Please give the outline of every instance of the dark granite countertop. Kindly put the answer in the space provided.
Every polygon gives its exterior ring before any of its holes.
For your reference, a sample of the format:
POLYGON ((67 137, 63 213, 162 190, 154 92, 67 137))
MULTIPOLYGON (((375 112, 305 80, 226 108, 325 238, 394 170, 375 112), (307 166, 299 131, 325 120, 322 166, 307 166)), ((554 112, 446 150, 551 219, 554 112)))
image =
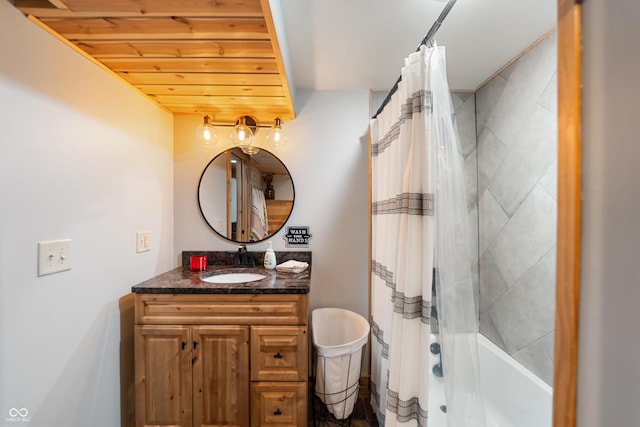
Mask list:
POLYGON ((311 266, 301 273, 286 273, 273 270, 268 270, 262 267, 239 267, 227 265, 209 265, 206 271, 191 271, 189 267, 181 266, 132 287, 132 292, 140 294, 305 294, 310 292, 310 284, 311 266), (265 279, 244 283, 222 284, 205 282, 200 278, 230 272, 237 273, 257 273, 265 275, 265 279))
POLYGON ((288 251, 276 252, 277 264, 289 260, 296 260, 306 262, 310 265, 304 272, 293 274, 262 268, 264 252, 250 252, 259 267, 245 267, 232 265, 235 253, 226 251, 183 251, 181 255, 182 266, 169 271, 132 287, 132 292, 140 294, 305 294, 310 292, 311 262, 311 251, 288 251), (201 278, 225 273, 256 273, 263 274, 267 278, 251 282, 226 284, 204 282, 201 278), (207 271, 190 271, 190 259, 191 255, 208 255, 207 271))

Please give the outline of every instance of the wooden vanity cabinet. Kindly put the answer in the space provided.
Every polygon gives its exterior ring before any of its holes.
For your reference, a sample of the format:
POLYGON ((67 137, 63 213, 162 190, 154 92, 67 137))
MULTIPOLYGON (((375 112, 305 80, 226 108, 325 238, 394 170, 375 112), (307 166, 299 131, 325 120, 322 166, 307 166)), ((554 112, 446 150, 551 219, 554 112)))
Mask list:
POLYGON ((139 399, 137 407, 138 426, 219 426, 248 426, 249 393, 247 367, 248 361, 248 326, 175 326, 145 325, 136 327, 136 370, 143 378, 137 390, 139 399))
POLYGON ((308 295, 275 294, 241 295, 201 294, 197 295, 153 294, 136 294, 135 366, 136 388, 136 427, 178 426, 185 427, 239 426, 257 426, 302 427, 307 425, 308 337, 307 329, 308 307, 308 295))

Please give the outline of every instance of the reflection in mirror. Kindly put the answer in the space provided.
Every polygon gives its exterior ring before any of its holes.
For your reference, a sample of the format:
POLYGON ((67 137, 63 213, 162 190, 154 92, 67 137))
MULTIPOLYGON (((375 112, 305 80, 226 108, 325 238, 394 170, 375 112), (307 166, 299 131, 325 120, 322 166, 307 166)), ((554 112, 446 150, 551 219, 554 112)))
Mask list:
POLYGON ((198 201, 200 210, 205 221, 216 233, 229 240, 240 243, 263 241, 272 236, 284 225, 292 210, 295 192, 292 179, 285 165, 274 154, 262 149, 251 155, 245 153, 239 148, 231 148, 216 156, 203 171, 198 188, 198 201))

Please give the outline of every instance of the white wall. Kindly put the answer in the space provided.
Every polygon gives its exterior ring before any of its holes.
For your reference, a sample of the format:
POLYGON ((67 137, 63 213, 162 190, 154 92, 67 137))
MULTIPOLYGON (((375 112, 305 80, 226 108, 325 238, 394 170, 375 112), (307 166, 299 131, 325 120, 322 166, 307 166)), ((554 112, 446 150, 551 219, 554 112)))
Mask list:
MULTIPOLYGON (((346 308, 367 316, 368 310, 368 163, 367 159, 369 102, 367 91, 297 91, 297 98, 300 109, 295 121, 284 123, 283 127, 290 137, 288 145, 275 154, 284 162, 292 176, 295 188, 295 203, 288 225, 309 225, 312 236, 308 250, 313 251, 313 264, 311 290, 311 308, 329 306, 346 308)), ((222 239, 207 227, 198 210, 196 192, 199 178, 205 166, 218 153, 230 146, 222 136, 212 152, 198 147, 193 142, 194 130, 203 117, 188 115, 175 115, 175 230, 174 259, 178 259, 180 253, 185 250, 236 250, 237 244, 222 239)), ((274 249, 278 251, 296 249, 286 248, 282 230, 272 238, 274 249)), ((249 250, 264 251, 268 244, 264 243, 249 244, 249 250)), ((219 128, 219 136, 227 133, 229 129, 219 128)), ((259 137, 258 145, 265 146, 259 137)))
MULTIPOLYGON (((131 330, 127 330, 121 343, 121 318, 131 319, 131 303, 125 296, 132 285, 173 267, 172 116, 32 23, 7 2, 0 0, 0 115, 1 119, 0 168, 0 327, 0 425, 14 425, 8 419, 10 408, 27 408, 31 422, 23 425, 55 427, 119 426, 121 421, 121 362, 124 374, 131 374, 131 359, 120 360, 120 349, 131 350, 131 330), (37 241, 72 238, 72 270, 37 278, 37 241), (136 255, 136 231, 149 230, 152 234, 152 251, 136 255)), ((126 403, 132 396, 131 383, 124 383, 122 397, 124 410, 130 410, 126 403)))
POLYGON ((638 122, 640 55, 637 47, 640 43, 640 3, 635 0, 592 0, 582 3, 583 17, 583 199, 582 254, 581 279, 577 418, 579 427, 622 426, 637 426, 640 419, 640 341, 638 331, 640 320, 640 196, 639 190, 640 129, 638 122))

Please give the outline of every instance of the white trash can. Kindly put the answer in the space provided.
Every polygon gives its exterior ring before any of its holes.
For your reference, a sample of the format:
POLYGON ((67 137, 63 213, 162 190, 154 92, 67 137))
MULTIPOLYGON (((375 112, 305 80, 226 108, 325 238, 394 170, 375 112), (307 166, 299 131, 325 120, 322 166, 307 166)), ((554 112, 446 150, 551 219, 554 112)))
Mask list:
POLYGON ((312 334, 316 360, 316 372, 315 393, 337 420, 343 420, 351 416, 358 394, 363 348, 367 341, 370 327, 366 319, 357 313, 348 310, 336 308, 320 308, 312 310, 312 334))

